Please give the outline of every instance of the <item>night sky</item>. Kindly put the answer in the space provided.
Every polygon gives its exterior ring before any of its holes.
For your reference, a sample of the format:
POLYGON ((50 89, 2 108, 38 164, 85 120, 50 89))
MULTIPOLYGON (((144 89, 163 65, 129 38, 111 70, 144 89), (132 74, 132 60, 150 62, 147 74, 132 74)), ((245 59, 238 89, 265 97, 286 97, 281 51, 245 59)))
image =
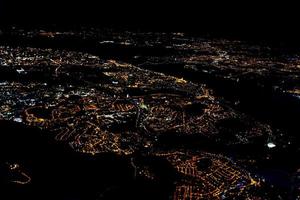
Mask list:
POLYGON ((103 0, 99 1, 91 0, 84 0, 80 1, 70 0, 53 0, 49 1, 35 0, 0 0, 0 20, 1 24, 23 24, 27 25, 40 24, 82 25, 89 24, 106 27, 111 26, 141 28, 153 30, 162 30, 181 31, 204 32, 214 33, 222 35, 239 36, 250 38, 268 39, 278 41, 286 41, 290 40, 299 42, 299 31, 297 26, 299 17, 294 9, 292 5, 287 6, 277 5, 279 6, 268 5, 240 3, 222 3, 218 2, 202 3, 194 3, 197 1, 184 1, 180 2, 170 1, 140 1, 139 3, 131 1, 103 0))

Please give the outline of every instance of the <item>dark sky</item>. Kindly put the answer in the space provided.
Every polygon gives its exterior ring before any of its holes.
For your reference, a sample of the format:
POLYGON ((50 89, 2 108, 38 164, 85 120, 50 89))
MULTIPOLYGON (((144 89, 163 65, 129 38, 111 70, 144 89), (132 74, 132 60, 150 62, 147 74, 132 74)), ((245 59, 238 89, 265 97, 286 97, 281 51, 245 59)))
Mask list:
MULTIPOLYGON (((51 23, 60 24, 75 24, 79 25, 86 24, 91 24, 99 26, 125 26, 141 28, 171 30, 206 31, 251 37, 277 38, 284 39, 298 38, 299 33, 297 25, 299 21, 298 12, 289 4, 289 8, 281 5, 275 7, 270 5, 251 4, 244 2, 237 5, 237 3, 217 2, 208 1, 209 3, 196 3, 196 0, 186 0, 181 2, 164 0, 156 1, 139 0, 139 3, 128 0, 82 0, 78 1, 74 0, 0 0, 0 24, 23 24, 27 25, 38 24, 47 24, 51 23)), ((197 2, 205 2, 200 0, 197 2)))
POLYGON ((141 0, 137 2, 130 0, 81 0, 77 1, 75 0, 0 0, 1 4, 1 20, 31 23, 37 22, 46 23, 44 22, 89 23, 107 23, 144 24, 172 25, 190 25, 195 26, 203 24, 211 24, 211 26, 224 26, 236 24, 243 25, 249 22, 262 24, 271 20, 274 22, 278 19, 278 14, 269 7, 262 7, 259 5, 249 5, 245 3, 240 5, 215 2, 216 3, 195 3, 198 1, 187 0, 183 1, 151 0, 141 0))
POLYGON ((180 2, 160 0, 162 1, 151 0, 153 1, 142 0, 138 2, 134 2, 131 0, 116 1, 118 0, 82 0, 78 1, 74 0, 2 0, 1 12, 5 19, 5 20, 33 22, 40 22, 93 23, 111 23, 115 24, 120 23, 141 25, 144 23, 148 24, 169 25, 175 24, 179 25, 183 25, 189 22, 194 22, 198 21, 203 23, 210 21, 218 16, 221 16, 221 12, 226 15, 228 15, 225 10, 218 8, 217 6, 192 3, 197 1, 182 1, 180 2))

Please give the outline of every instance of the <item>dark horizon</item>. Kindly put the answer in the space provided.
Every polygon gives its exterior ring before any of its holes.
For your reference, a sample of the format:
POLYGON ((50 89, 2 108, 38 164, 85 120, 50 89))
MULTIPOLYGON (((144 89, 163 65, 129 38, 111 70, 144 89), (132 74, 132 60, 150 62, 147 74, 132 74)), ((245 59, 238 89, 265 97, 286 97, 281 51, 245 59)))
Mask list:
POLYGON ((101 27, 111 27, 134 28, 158 31, 185 31, 197 33, 209 33, 222 36, 242 37, 248 39, 268 40, 277 42, 300 43, 298 36, 299 32, 296 25, 297 18, 292 10, 282 7, 275 9, 269 6, 246 4, 242 5, 230 4, 210 3, 210 5, 193 3, 173 3, 168 2, 160 3, 156 1, 138 3, 134 2, 105 1, 97 2, 90 0, 76 2, 68 0, 60 1, 56 0, 45 2, 34 0, 23 1, 19 0, 0 0, 0 21, 1 25, 47 26, 53 24, 61 26, 69 26, 74 25, 78 26, 87 25, 91 25, 101 27))

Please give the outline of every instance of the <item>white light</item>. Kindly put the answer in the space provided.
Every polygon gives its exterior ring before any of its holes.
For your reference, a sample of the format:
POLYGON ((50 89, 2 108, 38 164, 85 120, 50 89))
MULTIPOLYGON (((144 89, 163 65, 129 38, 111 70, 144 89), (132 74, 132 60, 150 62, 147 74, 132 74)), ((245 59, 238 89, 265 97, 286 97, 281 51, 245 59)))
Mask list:
POLYGON ((8 82, 0 82, 0 86, 4 86, 8 84, 8 82))
POLYGON ((15 70, 18 71, 16 72, 20 74, 26 71, 22 68, 20 69, 15 70))
POLYGON ((14 118, 13 121, 20 123, 24 122, 23 121, 22 118, 14 118))
POLYGON ((270 142, 267 144, 268 148, 273 148, 277 146, 272 142, 270 142))
POLYGON ((115 42, 113 41, 101 41, 98 43, 103 44, 113 44, 115 42))

